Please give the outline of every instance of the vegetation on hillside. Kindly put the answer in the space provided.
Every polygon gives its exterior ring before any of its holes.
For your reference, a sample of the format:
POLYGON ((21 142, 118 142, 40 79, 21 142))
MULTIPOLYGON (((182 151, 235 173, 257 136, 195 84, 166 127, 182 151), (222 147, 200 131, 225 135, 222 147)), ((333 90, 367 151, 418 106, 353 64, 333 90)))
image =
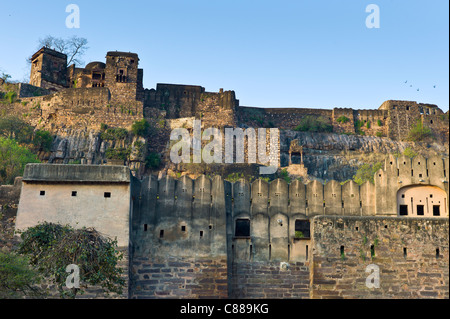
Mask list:
POLYGON ((333 128, 331 124, 330 124, 328 120, 321 116, 317 117, 308 115, 301 119, 299 125, 294 129, 295 131, 310 132, 332 132, 333 128))

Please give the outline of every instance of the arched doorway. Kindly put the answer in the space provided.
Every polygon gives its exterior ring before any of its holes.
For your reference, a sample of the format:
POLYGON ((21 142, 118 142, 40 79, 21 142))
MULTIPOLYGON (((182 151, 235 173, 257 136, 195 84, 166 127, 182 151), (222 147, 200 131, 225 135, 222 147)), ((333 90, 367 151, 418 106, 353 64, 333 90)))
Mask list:
POLYGON ((426 185, 410 185, 412 186, 407 186, 400 189, 397 194, 397 207, 398 216, 407 217, 429 217, 437 218, 448 217, 448 206, 447 202, 448 200, 446 192, 439 187, 426 185))

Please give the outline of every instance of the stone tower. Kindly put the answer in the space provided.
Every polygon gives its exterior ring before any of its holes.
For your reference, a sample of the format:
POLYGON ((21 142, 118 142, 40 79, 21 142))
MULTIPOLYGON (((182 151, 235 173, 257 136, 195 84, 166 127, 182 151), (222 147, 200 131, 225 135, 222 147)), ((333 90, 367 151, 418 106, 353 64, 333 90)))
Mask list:
POLYGON ((111 92, 112 103, 115 104, 124 103, 128 103, 131 101, 143 101, 143 86, 142 82, 143 76, 143 70, 138 68, 139 59, 137 54, 133 53, 120 52, 116 51, 109 51, 106 57, 105 80, 105 86, 109 88, 111 92))
POLYGON ((43 47, 33 55, 31 59, 31 63, 30 84, 39 87, 47 89, 51 91, 58 91, 67 87, 67 56, 64 54, 46 47, 43 47))

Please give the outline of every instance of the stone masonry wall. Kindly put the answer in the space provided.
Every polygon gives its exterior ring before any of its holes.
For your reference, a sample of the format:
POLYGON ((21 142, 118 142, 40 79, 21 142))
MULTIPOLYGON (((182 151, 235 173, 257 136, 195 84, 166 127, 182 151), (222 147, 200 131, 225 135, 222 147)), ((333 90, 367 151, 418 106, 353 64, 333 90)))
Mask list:
POLYGON ((322 216, 314 218, 311 224, 313 233, 311 263, 311 297, 321 299, 335 299, 350 298, 364 299, 368 298, 399 299, 432 298, 449 298, 449 221, 432 219, 407 219, 383 217, 337 217, 322 216), (366 272, 366 267, 371 264, 378 265, 380 272, 380 288, 367 288, 366 280, 372 271, 366 272))
POLYGON ((164 258, 138 257, 133 260, 131 272, 131 277, 133 289, 130 295, 130 299, 140 299, 167 298, 174 299, 187 298, 192 299, 203 298, 210 299, 227 298, 228 294, 227 289, 227 263, 226 258, 164 258))
POLYGON ((230 281, 230 297, 240 299, 266 298, 275 299, 308 299, 310 283, 309 274, 309 269, 306 263, 301 262, 291 263, 261 262, 242 262, 240 263, 233 263, 230 281))

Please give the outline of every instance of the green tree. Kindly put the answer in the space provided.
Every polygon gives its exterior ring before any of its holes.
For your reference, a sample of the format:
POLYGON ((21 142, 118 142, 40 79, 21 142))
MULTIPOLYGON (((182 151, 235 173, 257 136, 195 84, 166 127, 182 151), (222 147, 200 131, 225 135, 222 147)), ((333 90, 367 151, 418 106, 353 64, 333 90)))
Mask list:
POLYGON ((83 293, 88 286, 101 286, 106 293, 113 292, 121 295, 125 282, 123 275, 123 270, 118 264, 123 258, 123 254, 118 250, 117 241, 103 236, 92 228, 73 229, 73 227, 50 223, 44 223, 27 229, 21 235, 22 241, 19 247, 18 253, 29 256, 31 264, 37 267, 46 279, 51 281, 58 287, 61 298, 75 298, 78 293, 83 293), (76 264, 80 270, 80 288, 74 288, 68 289, 65 285, 67 277, 66 266, 76 264))
POLYGON ((364 164, 358 168, 357 172, 356 173, 353 177, 353 179, 357 184, 361 185, 367 181, 369 181, 374 184, 374 175, 378 170, 382 168, 382 164, 383 163, 380 162, 373 164, 364 164))
POLYGON ((22 175, 24 170, 25 165, 29 163, 38 163, 40 162, 36 156, 28 149, 24 147, 18 145, 16 141, 11 139, 0 137, 0 184, 13 184, 15 178, 22 175))
POLYGON ((11 252, 4 252, 0 251, 0 299, 19 298, 26 296, 40 296, 42 292, 36 287, 42 279, 37 270, 30 266, 28 257, 15 254, 11 252))
POLYGON ((53 138, 50 132, 42 130, 37 130, 34 134, 33 143, 35 146, 41 150, 48 152, 52 146, 53 138))
POLYGON ((21 119, 14 116, 8 116, 0 118, 0 136, 15 139, 19 143, 24 143, 28 144, 32 141, 34 134, 34 128, 30 125, 21 119))

